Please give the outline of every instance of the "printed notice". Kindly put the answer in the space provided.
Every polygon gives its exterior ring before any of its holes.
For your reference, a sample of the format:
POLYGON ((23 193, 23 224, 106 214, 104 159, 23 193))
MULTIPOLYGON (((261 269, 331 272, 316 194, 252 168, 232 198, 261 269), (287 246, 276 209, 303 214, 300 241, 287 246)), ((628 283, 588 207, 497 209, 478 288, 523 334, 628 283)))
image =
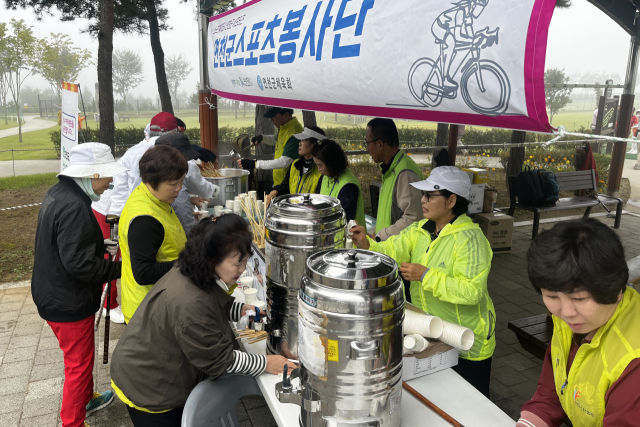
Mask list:
POLYGON ((327 341, 328 345, 327 358, 330 361, 339 362, 339 355, 338 340, 329 340, 327 341))

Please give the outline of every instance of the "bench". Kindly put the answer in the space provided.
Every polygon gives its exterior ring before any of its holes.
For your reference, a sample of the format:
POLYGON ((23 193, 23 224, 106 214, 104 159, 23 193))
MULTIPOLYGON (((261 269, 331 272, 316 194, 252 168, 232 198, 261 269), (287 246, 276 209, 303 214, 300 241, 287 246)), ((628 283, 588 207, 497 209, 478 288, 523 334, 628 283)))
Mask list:
MULTIPOLYGON (((583 218, 588 218, 593 207, 600 205, 606 205, 617 204, 614 227, 616 230, 620 226, 623 203, 621 199, 604 195, 592 196, 577 196, 564 198, 560 198, 556 203, 552 205, 530 206, 517 202, 517 196, 515 182, 515 176, 509 176, 509 190, 510 202, 509 215, 512 217, 516 208, 530 211, 534 213, 534 218, 532 235, 532 239, 537 237, 541 212, 547 212, 580 208, 586 208, 583 218)), ((594 170, 587 170, 583 171, 569 172, 555 174, 559 186, 560 192, 567 191, 584 190, 588 193, 593 191, 597 191, 596 179, 594 170)))
POLYGON ((548 346, 551 340, 553 333, 553 323, 552 318, 544 314, 513 321, 508 323, 508 329, 514 331, 523 349, 532 354, 541 360, 543 360, 548 346))
POLYGON ((130 120, 131 119, 127 116, 122 116, 119 118, 121 119, 119 120, 124 122, 125 121, 129 122, 130 120))

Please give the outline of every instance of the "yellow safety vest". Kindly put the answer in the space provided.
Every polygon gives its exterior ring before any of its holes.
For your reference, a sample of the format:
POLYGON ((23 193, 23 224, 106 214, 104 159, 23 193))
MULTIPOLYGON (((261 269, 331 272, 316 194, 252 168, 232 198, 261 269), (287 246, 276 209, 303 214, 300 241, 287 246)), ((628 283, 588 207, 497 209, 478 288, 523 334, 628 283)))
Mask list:
POLYGON ((341 188, 348 184, 355 184, 358 188, 359 192, 356 210, 356 220, 358 224, 366 227, 366 221, 364 207, 363 195, 360 182, 351 171, 347 168, 340 177, 334 180, 334 179, 327 177, 324 178, 322 184, 320 194, 327 195, 338 198, 341 188))
MULTIPOLYGON (((302 133, 304 129, 295 116, 293 118, 279 128, 277 135, 277 140, 275 150, 274 159, 277 159, 281 157, 284 151, 286 145, 290 138, 295 134, 302 133)), ((286 176, 286 168, 281 169, 273 169, 273 177, 274 185, 280 185, 286 176)))
POLYGON ((178 218, 170 205, 159 200, 150 192, 145 183, 141 183, 131 194, 126 203, 121 215, 119 223, 119 241, 122 258, 121 293, 121 305, 125 320, 128 323, 138 307, 153 285, 140 285, 135 281, 132 270, 128 238, 130 224, 137 216, 151 216, 162 224, 164 231, 164 239, 156 257, 156 262, 164 262, 176 260, 186 243, 186 236, 183 228, 178 218))
POLYGON ((304 158, 300 158, 292 163, 290 169, 289 190, 291 194, 302 193, 315 193, 318 183, 322 176, 318 169, 317 165, 314 163, 312 167, 305 174, 301 174, 301 171, 296 167, 296 163, 304 160, 304 158))
POLYGON ((640 357, 640 335, 637 330, 640 320, 640 295, 633 289, 627 288, 611 319, 603 326, 598 329, 591 343, 580 345, 567 377, 567 363, 573 337, 573 333, 568 325, 553 315, 554 331, 551 343, 551 359, 553 367, 555 387, 563 409, 574 426, 587 427, 603 426, 605 411, 605 396, 611 385, 617 380, 632 361, 640 357))

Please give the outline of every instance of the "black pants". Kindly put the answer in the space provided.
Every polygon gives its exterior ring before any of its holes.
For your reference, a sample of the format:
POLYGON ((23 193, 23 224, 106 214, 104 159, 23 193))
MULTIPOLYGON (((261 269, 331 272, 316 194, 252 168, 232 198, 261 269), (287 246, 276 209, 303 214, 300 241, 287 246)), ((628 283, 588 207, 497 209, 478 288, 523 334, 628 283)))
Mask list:
POLYGON ((141 411, 126 405, 131 419, 135 427, 180 427, 184 407, 177 408, 163 413, 149 413, 141 411))
POLYGON ((472 361, 460 358, 458 360, 458 365, 452 368, 456 372, 479 391, 488 398, 490 398, 490 391, 489 387, 491 375, 491 370, 492 358, 479 361, 472 361))

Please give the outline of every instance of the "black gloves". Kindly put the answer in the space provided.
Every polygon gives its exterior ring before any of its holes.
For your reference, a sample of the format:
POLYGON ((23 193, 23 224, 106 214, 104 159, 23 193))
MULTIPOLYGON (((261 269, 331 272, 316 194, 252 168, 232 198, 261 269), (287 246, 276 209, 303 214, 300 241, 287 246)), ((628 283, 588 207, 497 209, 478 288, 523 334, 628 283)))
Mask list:
POLYGON ((260 133, 259 135, 257 135, 252 138, 251 137, 251 142, 255 145, 257 145, 261 143, 263 139, 263 137, 260 133))
POLYGON ((242 159, 241 162, 242 168, 246 170, 252 171, 255 167, 256 162, 255 160, 247 159, 242 159))

